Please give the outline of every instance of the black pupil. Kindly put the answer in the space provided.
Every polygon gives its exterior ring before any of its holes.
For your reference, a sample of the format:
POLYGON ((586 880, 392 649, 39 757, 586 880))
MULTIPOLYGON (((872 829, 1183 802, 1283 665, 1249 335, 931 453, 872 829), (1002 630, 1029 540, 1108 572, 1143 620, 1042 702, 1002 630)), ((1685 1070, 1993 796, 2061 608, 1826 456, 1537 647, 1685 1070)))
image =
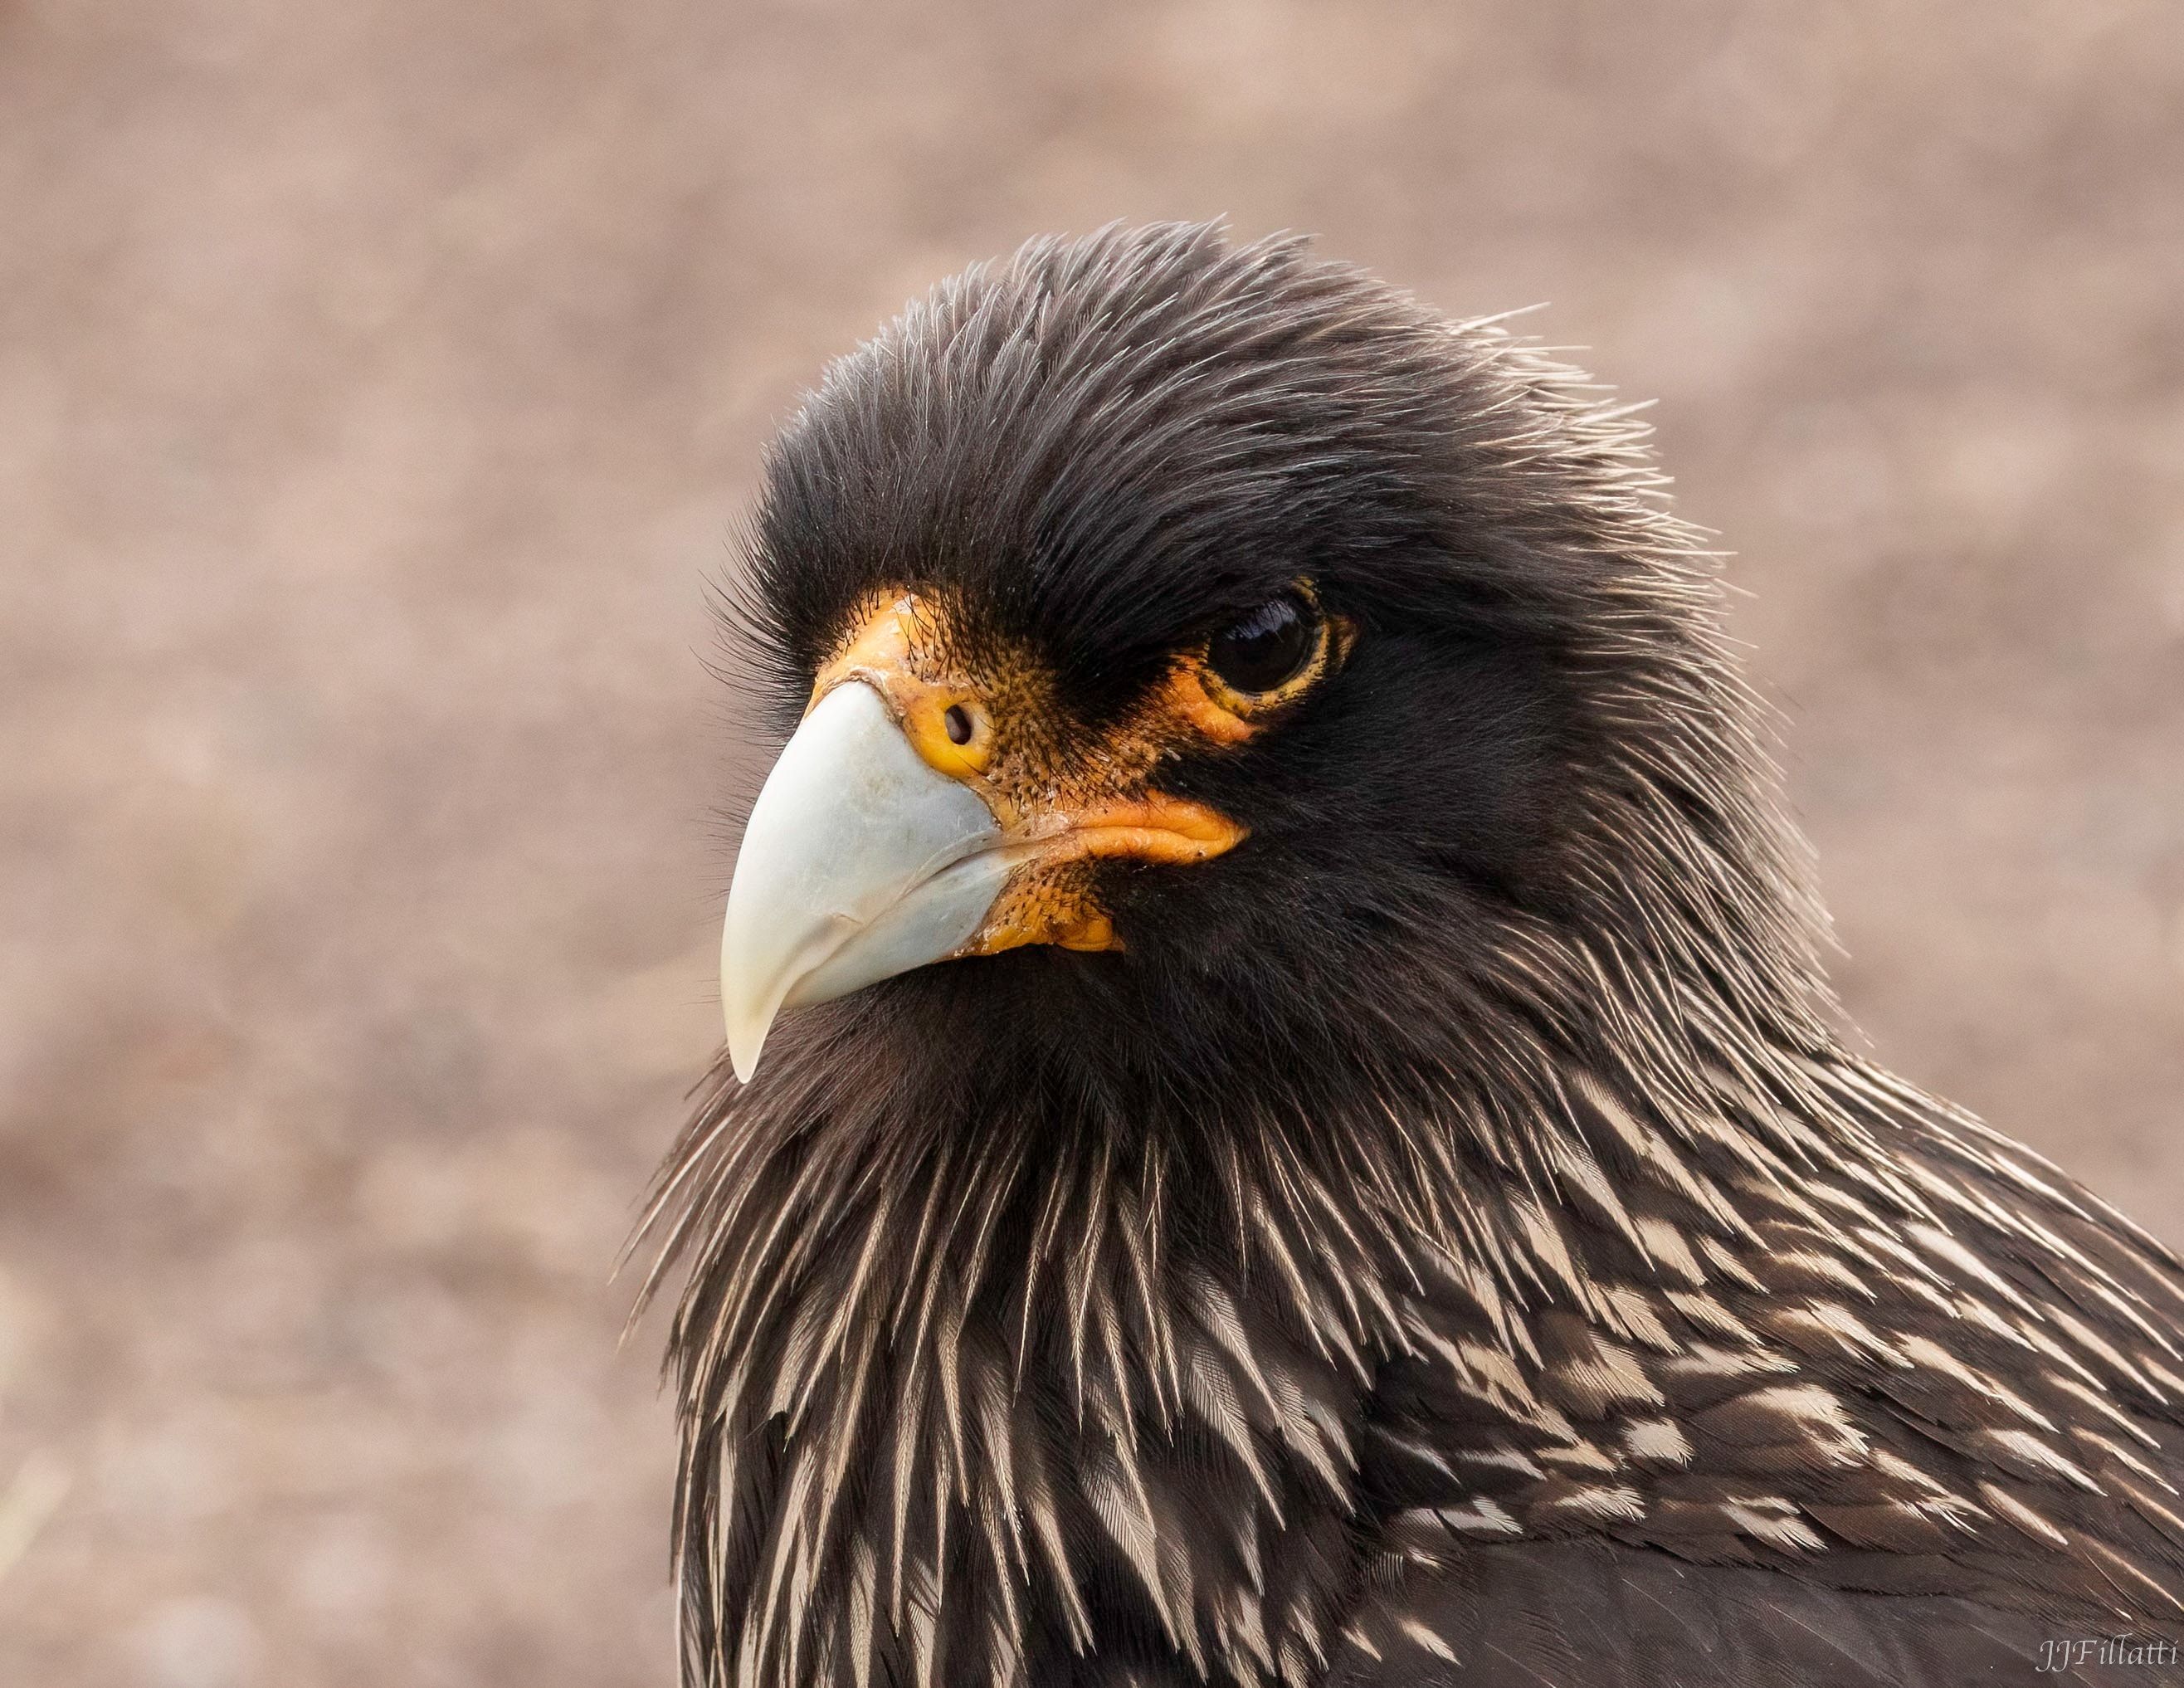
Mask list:
POLYGON ((944 713, 944 725, 950 740, 958 746, 967 744, 972 736, 972 727, 968 712, 960 704, 950 706, 944 713))
POLYGON ((1293 595, 1286 595, 1263 604, 1214 637, 1207 650, 1211 666, 1222 680, 1240 691, 1257 693, 1274 689, 1296 676, 1311 659, 1314 647, 1313 629, 1304 605, 1293 595))

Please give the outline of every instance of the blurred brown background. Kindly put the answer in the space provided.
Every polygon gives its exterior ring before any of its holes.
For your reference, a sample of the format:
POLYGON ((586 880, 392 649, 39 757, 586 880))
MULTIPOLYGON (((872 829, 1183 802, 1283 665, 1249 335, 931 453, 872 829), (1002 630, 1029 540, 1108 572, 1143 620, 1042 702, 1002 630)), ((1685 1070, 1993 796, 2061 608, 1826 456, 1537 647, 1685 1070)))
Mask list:
POLYGON ((1842 990, 1884 1057, 2027 1138, 2181 1242, 2184 1233, 2184 19, 2167 3, 1321 3, 1283 0, 911 7, 598 0, 487 5, 21 0, 0 7, 0 1681, 51 1688, 666 1684, 669 1416, 653 1390, 658 1322, 616 1352, 631 1286, 606 1282, 641 1188, 714 1044, 713 926, 729 866, 714 813, 750 775, 714 681, 702 582, 724 568, 760 443, 818 365, 938 276, 1042 230, 1225 212, 1243 234, 1300 226, 1457 313, 1552 301, 1534 325, 1658 412, 1685 510, 1739 552, 1737 627, 1790 722, 1791 781, 1841 922, 1842 990))

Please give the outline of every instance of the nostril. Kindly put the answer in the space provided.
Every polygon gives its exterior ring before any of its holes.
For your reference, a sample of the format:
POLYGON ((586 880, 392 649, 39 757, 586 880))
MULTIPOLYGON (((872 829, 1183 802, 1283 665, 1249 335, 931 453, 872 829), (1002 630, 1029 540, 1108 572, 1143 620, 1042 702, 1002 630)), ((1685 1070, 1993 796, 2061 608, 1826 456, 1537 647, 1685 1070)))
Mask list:
POLYGON ((961 704, 950 705, 944 714, 943 722, 950 741, 959 747, 967 744, 972 737, 973 727, 971 716, 961 704))

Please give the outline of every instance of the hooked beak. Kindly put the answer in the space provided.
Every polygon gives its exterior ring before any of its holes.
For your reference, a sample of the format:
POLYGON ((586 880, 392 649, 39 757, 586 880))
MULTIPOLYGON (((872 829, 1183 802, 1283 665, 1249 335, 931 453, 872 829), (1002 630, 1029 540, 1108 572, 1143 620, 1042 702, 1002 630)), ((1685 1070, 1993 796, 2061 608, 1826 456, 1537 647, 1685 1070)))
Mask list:
POLYGON ((995 700, 976 678, 949 671, 943 608, 909 595, 876 600, 842 651, 816 678, 813 704, 766 780, 749 822, 732 883, 722 937, 722 992, 730 1058, 739 1080, 749 1080, 772 1023, 783 1009, 824 1001, 932 962, 1037 943, 1087 951, 1123 947, 1094 891, 1086 863, 1102 857, 1169 864, 1203 861, 1234 846, 1245 830, 1212 809, 1150 788, 1145 777, 1178 733, 1203 730, 1195 716, 1132 744, 1109 735, 1085 770, 1019 761, 1009 780, 994 779, 1003 740, 1046 738, 1020 702, 996 715, 995 700))
POLYGON ((722 937, 722 992, 730 1058, 738 1079, 749 1080, 771 1025, 781 1009, 821 1002, 961 951, 978 932, 1013 866, 1000 825, 976 792, 929 765, 911 745, 872 685, 851 680, 827 693, 796 731, 766 780, 749 819, 732 881, 722 937))

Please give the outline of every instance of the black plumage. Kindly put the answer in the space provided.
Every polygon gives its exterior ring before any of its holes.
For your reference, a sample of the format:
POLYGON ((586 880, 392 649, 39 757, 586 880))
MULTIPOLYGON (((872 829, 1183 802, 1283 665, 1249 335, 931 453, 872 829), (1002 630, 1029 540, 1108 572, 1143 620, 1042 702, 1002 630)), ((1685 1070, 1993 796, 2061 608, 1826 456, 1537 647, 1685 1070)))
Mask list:
POLYGON ((1494 322, 1455 323, 1290 239, 1234 248, 1209 226, 1169 226, 1041 242, 950 281, 831 370, 773 448, 732 622, 785 732, 868 605, 900 592, 945 608, 950 660, 1019 706, 1036 787, 1119 766, 1177 661, 1285 597, 1332 629, 1322 671, 1228 742, 1162 739, 1121 774, 1236 822, 1244 841, 1205 861, 1078 862, 1069 893, 1112 922, 1116 950, 1037 943, 916 968, 788 1016, 749 1085, 721 1068, 661 1178, 650 1223, 688 1273, 670 1350, 684 1435, 677 1527, 686 1680, 697 1684, 1942 1684, 2032 1674, 2051 1640, 2127 1631, 2165 1647, 2184 1614, 2184 1266, 2052 1167, 1847 1050, 1817 958, 1823 921, 1762 744, 1761 716, 1723 645, 1713 561, 1666 510, 1641 424, 1494 322))

